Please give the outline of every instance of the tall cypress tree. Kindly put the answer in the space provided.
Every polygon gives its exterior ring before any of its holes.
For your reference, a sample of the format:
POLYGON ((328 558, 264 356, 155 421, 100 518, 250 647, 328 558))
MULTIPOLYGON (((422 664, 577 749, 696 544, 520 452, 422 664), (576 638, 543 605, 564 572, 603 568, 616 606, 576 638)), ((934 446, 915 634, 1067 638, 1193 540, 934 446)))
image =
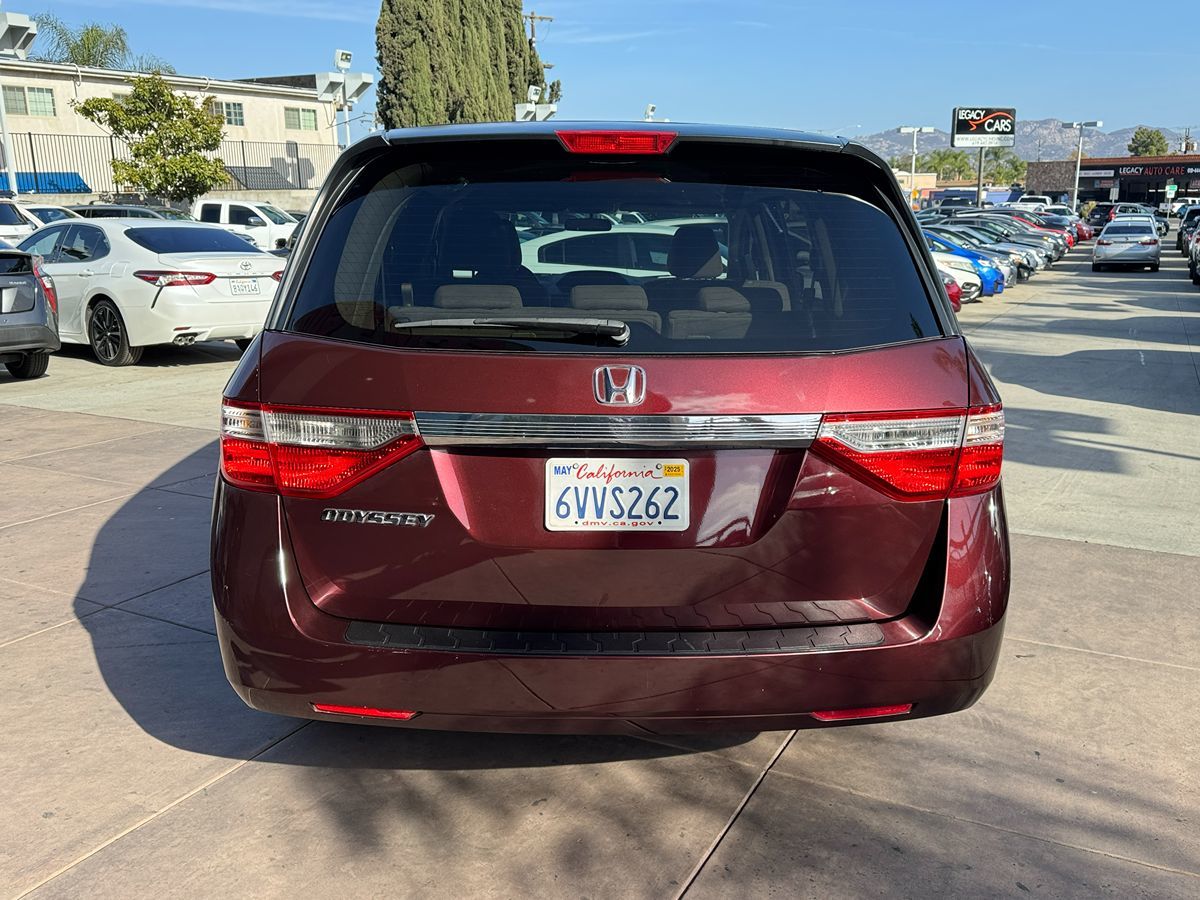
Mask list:
POLYGON ((383 0, 377 27, 377 57, 381 77, 377 91, 377 111, 386 128, 447 123, 512 120, 514 102, 524 102, 528 85, 543 85, 543 67, 524 29, 522 0, 383 0))

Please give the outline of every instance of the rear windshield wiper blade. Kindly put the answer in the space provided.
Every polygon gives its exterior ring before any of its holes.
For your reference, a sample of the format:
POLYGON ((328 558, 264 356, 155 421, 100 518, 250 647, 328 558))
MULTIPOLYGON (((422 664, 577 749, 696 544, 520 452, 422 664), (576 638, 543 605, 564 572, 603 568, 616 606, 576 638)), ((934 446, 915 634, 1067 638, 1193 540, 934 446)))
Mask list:
POLYGON ((626 345, 630 337, 630 328, 624 320, 601 318, 562 318, 535 316, 523 317, 506 317, 451 318, 423 320, 395 323, 393 327, 398 330, 433 329, 446 329, 457 332, 468 331, 524 331, 541 332, 537 339, 563 341, 578 341, 591 338, 604 339, 618 346, 626 345))

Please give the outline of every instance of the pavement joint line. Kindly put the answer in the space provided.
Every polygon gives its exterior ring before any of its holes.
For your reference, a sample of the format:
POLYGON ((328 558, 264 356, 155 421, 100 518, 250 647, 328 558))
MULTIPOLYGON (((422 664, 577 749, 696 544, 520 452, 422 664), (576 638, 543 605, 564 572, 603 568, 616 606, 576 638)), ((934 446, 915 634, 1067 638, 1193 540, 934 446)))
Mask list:
POLYGON ((137 490, 140 486, 127 482, 123 482, 97 476, 84 474, 71 471, 63 471, 25 464, 23 461, 34 457, 23 457, 18 460, 7 460, 0 462, 0 466, 12 466, 24 469, 31 472, 41 472, 69 478, 80 478, 101 483, 137 490))
POLYGON ((1187 671, 1200 672, 1200 667, 1124 655, 1042 641, 1008 635, 1006 639, 1012 641, 1017 641, 1028 644, 1063 650, 1090 654, 1137 663, 1181 669, 1187 671))
POLYGON ((1165 550, 1157 548, 1107 542, 1058 534, 1051 534, 1018 528, 1014 528, 1010 525, 1009 529, 1010 535, 1019 535, 1027 537, 1031 537, 1074 542, 1102 548, 1109 547, 1134 551, 1181 557, 1185 559, 1194 559, 1200 556, 1200 549, 1195 553, 1188 553, 1175 550, 1165 550))
POLYGON ((298 733, 312 723, 305 721, 287 733, 271 740, 249 756, 215 775, 158 810, 144 817, 42 879, 16 895, 16 900, 26 897, 90 858, 161 816, 257 759, 274 747, 298 733))
MULTIPOLYGON (((103 608, 107 610, 138 616, 146 619, 188 629, 212 638, 216 637, 215 631, 207 630, 196 626, 178 622, 145 612, 134 610, 123 609, 120 605, 116 605, 103 608)), ((121 601, 125 603, 132 601, 121 601)))
POLYGON ((97 603, 106 608, 116 608, 125 603, 148 596, 158 591, 175 586, 183 582, 207 573, 211 570, 206 568, 198 572, 183 576, 173 581, 149 589, 142 592, 115 602, 107 603, 86 597, 80 597, 90 602, 97 603))
POLYGON ((0 531, 31 524, 62 515, 79 511, 105 504, 129 499, 153 491, 159 491, 172 494, 174 496, 189 497, 206 502, 212 502, 206 498, 178 491, 166 491, 156 487, 143 487, 115 497, 86 504, 70 509, 58 511, 20 522, 0 526, 0 531))
MULTIPOLYGON (((88 442, 81 444, 55 448, 55 449, 8 459, 0 459, 0 462, 16 463, 20 460, 31 459, 62 452, 99 446, 132 437, 138 437, 166 429, 160 425, 148 428, 146 430, 129 433, 105 440, 88 442)), ((59 413, 74 414, 69 411, 54 411, 59 413)), ((149 426, 154 423, 141 423, 149 426)), ((96 417, 100 418, 115 418, 113 417, 96 417)), ((126 421, 139 421, 137 420, 122 420, 126 421)))
POLYGON ((101 505, 127 499, 136 495, 141 492, 134 490, 116 497, 104 499, 69 509, 61 510, 22 521, 0 526, 0 531, 11 529, 35 523, 59 516, 80 511, 101 505))
POLYGON ((695 865, 674 896, 674 900, 681 900, 701 874, 705 866, 714 854, 768 774, 796 736, 798 730, 792 730, 784 739, 773 755, 764 766, 755 780, 732 813, 723 827, 695 865))
POLYGON ((899 800, 880 797, 844 786, 816 780, 789 772, 781 771, 776 775, 823 788, 833 790, 873 802, 906 809, 942 818, 1028 839, 1052 846, 1075 850, 1084 853, 1093 854, 1159 871, 1182 875, 1200 880, 1200 871, 1193 871, 1159 864, 1113 852, 1063 841, 965 817, 920 806, 899 800))
POLYGON ((43 628, 31 633, 12 639, 0 644, 0 650, 65 626, 80 622, 84 618, 93 615, 98 612, 103 611, 104 607, 102 607, 88 612, 43 628))

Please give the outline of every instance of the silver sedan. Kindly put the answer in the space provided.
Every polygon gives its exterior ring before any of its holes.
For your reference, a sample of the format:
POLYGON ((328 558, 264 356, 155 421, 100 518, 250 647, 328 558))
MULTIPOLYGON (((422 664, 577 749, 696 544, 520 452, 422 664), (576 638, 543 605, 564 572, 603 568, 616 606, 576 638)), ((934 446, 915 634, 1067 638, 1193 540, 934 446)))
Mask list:
POLYGON ((1155 226, 1149 222, 1131 219, 1111 221, 1104 229, 1095 242, 1092 266, 1093 271, 1099 271, 1109 266, 1126 265, 1150 268, 1152 272, 1160 269, 1161 243, 1155 226))

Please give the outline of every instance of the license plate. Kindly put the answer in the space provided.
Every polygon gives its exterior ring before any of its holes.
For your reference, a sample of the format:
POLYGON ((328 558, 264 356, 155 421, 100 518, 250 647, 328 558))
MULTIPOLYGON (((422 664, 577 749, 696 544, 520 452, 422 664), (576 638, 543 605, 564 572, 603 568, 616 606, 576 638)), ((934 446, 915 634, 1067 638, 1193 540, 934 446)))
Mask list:
POLYGON ((551 458, 546 461, 545 526, 550 531, 685 531, 690 523, 689 485, 689 462, 682 459, 578 458, 551 458))
POLYGON ((231 294, 235 296, 252 295, 256 295, 260 293, 260 289, 257 279, 243 279, 235 278, 230 281, 231 294))

